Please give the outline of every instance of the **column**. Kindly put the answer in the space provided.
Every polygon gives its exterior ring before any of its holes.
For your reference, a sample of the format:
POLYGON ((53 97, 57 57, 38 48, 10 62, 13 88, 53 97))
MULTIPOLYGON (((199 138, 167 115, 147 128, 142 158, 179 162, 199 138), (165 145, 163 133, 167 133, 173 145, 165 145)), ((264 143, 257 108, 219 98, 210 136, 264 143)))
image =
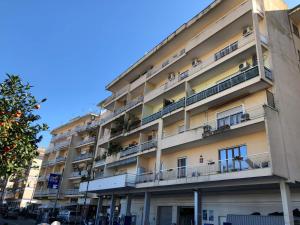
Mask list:
POLYGON ((194 225, 202 225, 202 205, 201 192, 199 190, 195 190, 194 193, 194 225))
POLYGON ((110 210, 109 217, 109 225, 113 225, 113 221, 115 208, 115 196, 113 193, 111 196, 110 210))
POLYGON ((178 206, 176 205, 177 206, 172 206, 172 222, 173 224, 177 224, 178 210, 178 206))
POLYGON ((143 214, 143 218, 142 225, 148 225, 150 224, 149 220, 150 206, 151 193, 147 192, 145 192, 144 205, 143 214))
POLYGON ((280 187, 282 203, 284 216, 284 221, 285 225, 294 225, 293 211, 292 206, 290 190, 288 183, 284 182, 286 181, 281 181, 280 183, 280 187))
POLYGON ((100 221, 100 214, 102 210, 103 200, 103 196, 99 196, 98 201, 96 215, 96 223, 94 224, 99 225, 100 221))
POLYGON ((129 193, 126 198, 126 216, 130 216, 131 214, 131 205, 132 197, 129 193))

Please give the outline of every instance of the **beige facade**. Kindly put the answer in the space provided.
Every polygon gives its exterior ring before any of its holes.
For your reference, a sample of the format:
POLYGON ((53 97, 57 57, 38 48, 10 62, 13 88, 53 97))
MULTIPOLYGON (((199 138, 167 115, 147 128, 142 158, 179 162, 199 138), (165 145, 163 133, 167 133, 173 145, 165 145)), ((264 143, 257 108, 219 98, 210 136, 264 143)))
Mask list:
POLYGON ((28 204, 33 203, 37 203, 37 202, 34 198, 34 194, 37 184, 40 171, 42 165, 42 161, 45 153, 45 149, 39 147, 38 152, 39 152, 39 156, 33 160, 33 161, 29 169, 25 171, 21 178, 11 178, 8 182, 5 192, 5 196, 4 198, 6 203, 10 206, 16 207, 19 208, 23 208, 27 206, 28 204))
MULTIPOLYGON (((97 219, 101 213, 109 212, 112 224, 113 216, 135 215, 136 224, 149 225, 162 225, 174 223, 184 225, 191 219, 198 225, 206 223, 220 225, 226 220, 228 214, 250 214, 256 212, 266 215, 275 211, 282 211, 285 224, 293 224, 291 211, 300 206, 295 199, 299 199, 300 163, 299 143, 300 127, 298 116, 300 91, 300 41, 299 37, 300 21, 299 6, 289 11, 284 1, 254 0, 216 0, 208 7, 178 29, 126 71, 105 87, 113 94, 98 104, 105 111, 100 115, 95 129, 97 136, 93 146, 95 150, 93 158, 90 162, 91 176, 89 181, 65 182, 71 180, 66 174, 72 171, 67 165, 73 164, 69 152, 87 151, 84 146, 76 147, 78 132, 72 130, 76 123, 71 122, 55 130, 53 135, 69 130, 65 137, 71 144, 64 148, 68 155, 64 166, 49 167, 52 172, 63 172, 63 189, 69 188, 72 183, 80 194, 94 194, 99 197, 97 219), (272 198, 277 199, 272 208, 272 198), (261 198, 268 191, 273 192, 261 198), (292 194, 292 201, 290 187, 293 187, 292 194), (227 204, 232 206, 229 211, 227 204), (260 193, 257 189, 265 190, 260 193)), ((64 151, 60 150, 49 154, 49 160, 53 160, 64 151)), ((70 202, 69 197, 65 195, 64 200, 70 202)), ((57 143, 55 135, 51 143, 57 143)))
MULTIPOLYGON (((55 207, 75 206, 82 203, 81 199, 84 195, 79 192, 79 185, 82 180, 91 176, 91 168, 94 157, 96 137, 98 132, 97 128, 99 120, 99 116, 94 114, 87 114, 87 115, 75 118, 62 126, 55 129, 51 132, 53 137, 45 155, 39 177, 37 186, 34 197, 42 202, 42 207, 48 207, 50 208, 55 207), (52 189, 48 188, 48 182, 50 174, 56 174, 61 175, 59 189, 52 189)), ((93 197, 91 194, 87 197, 93 197)))

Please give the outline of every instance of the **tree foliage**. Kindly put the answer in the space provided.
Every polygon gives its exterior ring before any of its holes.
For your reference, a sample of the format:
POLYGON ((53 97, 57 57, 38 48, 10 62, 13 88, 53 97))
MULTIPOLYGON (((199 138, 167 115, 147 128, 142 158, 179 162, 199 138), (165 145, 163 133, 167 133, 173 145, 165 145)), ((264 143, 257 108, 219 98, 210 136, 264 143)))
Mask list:
POLYGON ((32 161, 38 154, 37 150, 38 144, 42 139, 40 132, 49 129, 46 124, 39 123, 40 117, 37 113, 41 103, 45 102, 46 98, 39 101, 32 95, 31 90, 32 86, 23 83, 20 77, 15 75, 7 75, 6 79, 0 84, 0 177, 6 179, 10 176, 20 173, 29 167, 32 161))

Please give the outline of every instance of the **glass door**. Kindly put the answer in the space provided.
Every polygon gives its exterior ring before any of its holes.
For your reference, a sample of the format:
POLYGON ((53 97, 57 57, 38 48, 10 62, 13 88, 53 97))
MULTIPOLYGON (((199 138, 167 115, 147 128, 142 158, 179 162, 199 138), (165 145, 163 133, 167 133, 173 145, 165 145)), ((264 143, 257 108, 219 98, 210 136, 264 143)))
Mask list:
POLYGON ((247 147, 246 145, 242 145, 240 146, 224 149, 219 150, 219 158, 220 172, 225 173, 223 172, 228 172, 235 171, 244 170, 248 168, 248 166, 246 162, 247 154, 247 147))
POLYGON ((178 169, 177 174, 177 178, 181 178, 186 177, 186 168, 187 164, 186 162, 186 158, 179 158, 177 162, 177 167, 178 169))

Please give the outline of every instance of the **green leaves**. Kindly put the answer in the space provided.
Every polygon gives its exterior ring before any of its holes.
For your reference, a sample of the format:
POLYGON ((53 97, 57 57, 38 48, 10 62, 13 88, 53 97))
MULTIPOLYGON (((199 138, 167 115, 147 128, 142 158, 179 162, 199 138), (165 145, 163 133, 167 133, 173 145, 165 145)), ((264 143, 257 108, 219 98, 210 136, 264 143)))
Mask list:
POLYGON ((24 84, 19 76, 7 74, 7 78, 0 84, 0 177, 7 177, 16 174, 30 166, 31 162, 37 155, 37 145, 42 139, 41 132, 48 130, 48 126, 45 124, 39 124, 40 117, 37 113, 41 103, 44 103, 47 99, 45 98, 39 101, 31 94, 31 90, 32 86, 28 83, 24 84))

